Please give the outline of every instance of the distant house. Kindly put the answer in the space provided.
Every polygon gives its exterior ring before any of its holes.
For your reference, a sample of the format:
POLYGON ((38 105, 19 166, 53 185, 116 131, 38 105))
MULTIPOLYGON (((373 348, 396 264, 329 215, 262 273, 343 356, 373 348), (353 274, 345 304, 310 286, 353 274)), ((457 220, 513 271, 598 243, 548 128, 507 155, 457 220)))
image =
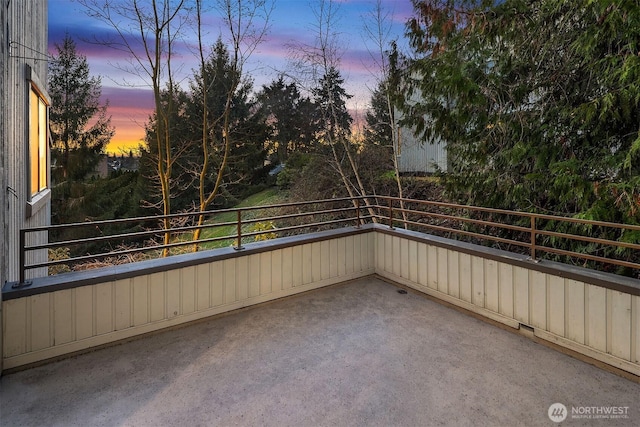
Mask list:
MULTIPOLYGON (((400 173, 405 174, 430 174, 440 170, 446 172, 448 165, 446 144, 443 140, 425 141, 420 139, 415 136, 415 129, 404 126, 397 126, 398 141, 396 141, 396 151, 398 158, 398 168, 400 173)), ((396 115, 398 123, 402 118, 402 111, 397 111, 396 115)))
MULTIPOLYGON (((46 0, 3 1, 0 7, 0 97, 1 101, 0 116, 0 219, 2 226, 1 238, 0 283, 19 280, 19 230, 26 227, 49 225, 51 210, 48 109, 50 101, 46 86, 47 78, 48 4, 46 0)), ((31 263, 45 261, 48 253, 44 250, 33 253, 27 261, 31 263)), ((46 233, 35 233, 28 244, 46 243, 48 238, 46 233)), ((39 276, 46 275, 46 268, 29 272, 39 276)))

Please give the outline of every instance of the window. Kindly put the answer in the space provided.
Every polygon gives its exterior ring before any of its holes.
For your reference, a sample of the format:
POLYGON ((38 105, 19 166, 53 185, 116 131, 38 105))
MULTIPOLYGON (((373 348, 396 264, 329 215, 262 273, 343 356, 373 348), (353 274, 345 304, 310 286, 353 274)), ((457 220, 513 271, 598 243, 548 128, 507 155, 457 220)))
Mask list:
POLYGON ((29 193, 31 197, 48 188, 48 105, 44 98, 34 85, 31 85, 29 105, 30 110, 29 125, 29 193))

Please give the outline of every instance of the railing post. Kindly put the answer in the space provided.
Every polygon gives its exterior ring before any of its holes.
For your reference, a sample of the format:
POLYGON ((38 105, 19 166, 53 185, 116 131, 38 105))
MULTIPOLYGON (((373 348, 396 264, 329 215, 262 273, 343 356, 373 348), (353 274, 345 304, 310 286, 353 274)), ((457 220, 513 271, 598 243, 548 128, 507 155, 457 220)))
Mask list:
POLYGON ((537 235, 536 230, 536 220, 535 216, 532 215, 530 218, 531 222, 531 235, 530 239, 531 241, 530 252, 531 260, 535 262, 537 262, 536 257, 536 239, 537 235))
POLYGON ((240 250, 244 249, 241 242, 242 236, 242 230, 241 232, 242 224, 242 213, 241 209, 238 209, 237 214, 237 244, 234 249, 236 250, 240 250))
POLYGON ((361 223, 360 206, 360 199, 358 198, 356 198, 356 215, 357 219, 356 228, 360 228, 361 223))
POLYGON ((20 244, 19 251, 19 284, 25 284, 25 275, 26 254, 25 256, 26 248, 25 250, 26 242, 26 233, 24 229, 20 229, 19 236, 19 246, 20 244))
POLYGON ((393 199, 389 198, 389 227, 390 229, 394 229, 393 224, 393 199))

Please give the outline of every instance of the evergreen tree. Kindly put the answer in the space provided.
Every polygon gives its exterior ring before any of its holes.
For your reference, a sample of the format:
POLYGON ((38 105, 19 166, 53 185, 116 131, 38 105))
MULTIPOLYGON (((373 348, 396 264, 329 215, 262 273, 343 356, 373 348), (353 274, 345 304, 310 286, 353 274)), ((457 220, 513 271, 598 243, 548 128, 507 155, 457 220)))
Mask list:
POLYGON ((50 113, 51 147, 52 162, 55 166, 52 173, 52 180, 57 183, 67 180, 81 180, 94 169, 104 148, 114 134, 114 129, 106 112, 107 104, 101 105, 100 101, 101 91, 101 82, 99 77, 91 77, 86 57, 77 52, 75 42, 67 34, 61 45, 56 44, 57 53, 49 65, 49 92, 52 102, 50 113))
POLYGON ((392 126, 394 126, 393 118, 389 115, 388 98, 384 90, 388 84, 383 81, 373 93, 371 99, 371 105, 365 116, 366 125, 364 131, 365 143, 376 145, 391 146, 393 141, 392 126))
POLYGON ((343 86, 344 80, 336 68, 330 67, 326 74, 320 78, 318 86, 313 90, 315 106, 319 112, 318 120, 321 138, 327 143, 332 143, 349 136, 351 132, 351 125, 353 121, 346 107, 346 100, 350 99, 352 95, 347 94, 343 86))

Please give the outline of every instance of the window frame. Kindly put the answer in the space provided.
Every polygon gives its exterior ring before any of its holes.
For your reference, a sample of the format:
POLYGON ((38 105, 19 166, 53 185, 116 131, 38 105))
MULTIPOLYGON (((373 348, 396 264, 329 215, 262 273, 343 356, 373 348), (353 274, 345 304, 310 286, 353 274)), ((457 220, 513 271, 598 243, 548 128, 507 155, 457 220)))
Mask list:
POLYGON ((49 140, 50 136, 49 121, 49 107, 51 103, 50 98, 39 78, 32 68, 27 64, 26 137, 25 154, 26 194, 27 198, 26 213, 27 218, 32 216, 49 203, 51 195, 50 184, 50 157, 49 140), (33 186, 34 175, 38 181, 37 186, 33 186), (36 164, 37 172, 34 168, 34 158, 36 158, 36 164), (34 135, 37 140, 34 148, 34 135), (34 125, 38 127, 34 134, 34 125), (34 106, 34 100, 38 104, 34 106), (33 123, 36 115, 36 123, 33 123), (44 135, 41 133, 44 127, 44 135))

